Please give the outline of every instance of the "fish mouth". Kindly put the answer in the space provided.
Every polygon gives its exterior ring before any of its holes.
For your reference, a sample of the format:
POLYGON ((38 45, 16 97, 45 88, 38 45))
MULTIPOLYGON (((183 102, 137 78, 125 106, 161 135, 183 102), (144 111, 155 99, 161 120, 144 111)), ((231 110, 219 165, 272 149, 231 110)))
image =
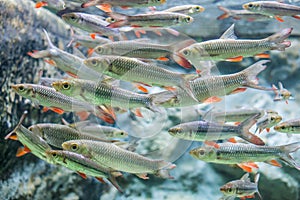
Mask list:
POLYGON ((59 85, 59 82, 54 82, 50 85, 57 91, 58 91, 59 87, 60 83, 59 85))
POLYGON ((174 135, 173 136, 181 131, 181 128, 177 127, 173 127, 175 128, 170 128, 168 131, 170 135, 174 135))
POLYGON ((166 3, 166 0, 162 0, 160 1, 161 3, 162 4, 166 3))
POLYGON ((273 129, 277 131, 280 130, 280 126, 274 126, 273 129))
POLYGON ((248 4, 244 4, 243 6, 242 4, 243 9, 247 9, 246 10, 249 8, 248 4))
POLYGON ((16 85, 12 85, 11 88, 15 91, 19 90, 18 89, 18 86, 16 85))

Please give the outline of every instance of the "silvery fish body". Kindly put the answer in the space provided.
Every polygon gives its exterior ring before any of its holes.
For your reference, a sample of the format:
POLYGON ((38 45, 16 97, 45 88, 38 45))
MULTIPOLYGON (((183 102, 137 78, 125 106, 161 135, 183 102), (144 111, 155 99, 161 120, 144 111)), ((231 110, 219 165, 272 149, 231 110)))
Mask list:
POLYGON ((280 146, 260 146, 251 144, 233 143, 219 143, 219 148, 214 147, 205 145, 201 147, 191 150, 190 153, 194 158, 207 162, 217 163, 222 164, 234 164, 254 162, 267 162, 274 159, 278 158, 280 159, 289 165, 296 168, 296 169, 300 170, 300 167, 295 161, 289 154, 299 149, 300 147, 300 142, 298 142, 280 146))
POLYGON ((182 5, 178 6, 175 6, 161 11, 164 12, 172 12, 179 13, 187 15, 194 15, 202 12, 206 9, 205 8, 199 5, 182 5))
POLYGON ((125 150, 113 144, 106 143, 93 141, 83 140, 74 140, 63 143, 63 149, 74 152, 79 153, 88 157, 100 164, 104 166, 117 170, 137 174, 146 174, 144 173, 159 174, 163 170, 171 169, 175 167, 173 164, 162 160, 155 160, 145 157, 133 152, 125 150))
POLYGON ((269 129, 279 123, 282 119, 282 118, 277 112, 271 111, 267 111, 266 114, 259 119, 257 121, 256 126, 258 127, 255 129, 260 131, 258 132, 262 132, 266 128, 269 133, 269 129))
POLYGON ((93 112, 96 111, 94 107, 90 104, 87 103, 65 95, 55 91, 55 89, 48 87, 39 85, 31 84, 19 84, 11 86, 15 92, 16 92, 20 95, 31 100, 35 105, 41 105, 46 107, 54 111, 58 110, 63 113, 65 111, 71 112, 73 111, 78 112, 85 111, 89 111, 93 112))
POLYGON ((220 20, 231 17, 236 20, 245 19, 243 20, 254 21, 259 21, 271 19, 271 17, 269 16, 257 13, 246 10, 236 10, 228 9, 224 7, 220 6, 217 7, 222 11, 224 11, 224 14, 221 15, 216 19, 220 20))
POLYGON ((157 111, 155 104, 156 96, 159 100, 160 96, 152 95, 140 94, 109 85, 109 84, 99 82, 99 83, 87 80, 76 79, 64 80, 56 82, 52 84, 55 89, 60 92, 66 95, 83 100, 96 105, 104 105, 112 107, 117 107, 125 109, 130 109, 134 108, 145 107, 150 109, 154 111, 157 111))
POLYGON ((276 16, 295 16, 300 14, 300 7, 295 5, 287 4, 276 1, 258 1, 254 2, 250 2, 243 5, 243 8, 252 12, 260 13, 265 15, 276 16))
MULTIPOLYGON (((87 7, 99 5, 103 4, 113 6, 126 7, 124 8, 131 7, 142 7, 157 6, 165 3, 167 1, 165 0, 90 0, 85 2, 80 6, 84 8, 86 8, 87 7)), ((108 10, 104 9, 106 10, 104 11, 110 11, 108 10)), ((101 10, 101 7, 100 8, 101 10)))

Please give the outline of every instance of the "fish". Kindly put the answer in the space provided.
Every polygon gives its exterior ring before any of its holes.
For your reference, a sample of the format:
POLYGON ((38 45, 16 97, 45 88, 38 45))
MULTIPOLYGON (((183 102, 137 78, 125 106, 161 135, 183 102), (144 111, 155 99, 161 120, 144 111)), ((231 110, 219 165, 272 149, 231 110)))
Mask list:
POLYGON ((91 6, 95 6, 100 9, 106 12, 112 12, 112 7, 120 7, 124 9, 127 9, 133 7, 141 7, 158 6, 162 4, 166 3, 166 0, 89 0, 89 1, 82 3, 81 7, 84 8, 90 7, 91 6))
POLYGON ((237 180, 231 181, 220 187, 220 190, 223 194, 224 196, 219 200, 224 200, 228 199, 229 200, 231 196, 234 200, 235 197, 244 198, 255 198, 255 194, 257 194, 258 198, 261 200, 263 199, 258 189, 258 183, 260 175, 259 173, 256 173, 254 177, 254 182, 251 182, 249 177, 249 173, 247 173, 243 175, 240 180, 237 180))
POLYGON ((281 17, 282 16, 291 16, 297 19, 300 19, 300 15, 299 17, 300 11, 300 7, 298 6, 297 6, 276 1, 257 1, 255 2, 251 2, 244 4, 243 3, 243 8, 250 11, 274 17, 276 19, 281 22, 285 22, 284 21, 281 17))
POLYGON ((51 150, 51 148, 47 143, 47 142, 40 137, 34 134, 22 125, 22 124, 28 113, 29 112, 25 111, 20 119, 19 123, 17 125, 14 129, 13 131, 6 135, 5 140, 9 139, 21 141, 20 142, 25 146, 23 147, 18 148, 16 156, 19 157, 24 155, 30 152, 31 153, 39 158, 43 160, 46 160, 46 156, 45 151, 47 150, 51 150))
POLYGON ((258 129, 259 131, 260 134, 265 128, 269 133, 271 127, 272 127, 279 123, 282 119, 282 118, 277 112, 271 111, 267 111, 265 115, 259 119, 258 118, 256 125, 256 129, 255 131, 256 133, 258 129))
POLYGON ((113 86, 103 82, 95 82, 87 80, 79 79, 73 79, 71 80, 62 80, 57 82, 53 82, 52 85, 56 90, 66 95, 97 105, 105 105, 109 107, 116 107, 124 109, 137 109, 141 107, 145 107, 155 112, 160 112, 159 108, 155 105, 161 103, 165 98, 168 99, 172 97, 167 95, 145 94, 141 94, 133 92, 113 86))
POLYGON ((45 6, 59 10, 62 10, 66 8, 66 5, 64 1, 62 0, 42 0, 44 1, 39 1, 35 4, 35 8, 40 8, 45 6))
POLYGON ((193 92, 191 88, 190 81, 199 75, 192 74, 188 74, 176 73, 162 68, 154 64, 150 63, 146 63, 134 58, 125 57, 121 56, 110 56, 106 55, 106 56, 97 57, 93 57, 89 58, 84 61, 85 65, 98 72, 117 79, 146 85, 162 86, 169 90, 175 90, 171 87, 176 86, 186 91, 189 96, 196 101, 197 101, 193 92))
MULTIPOLYGON (((252 88, 260 90, 273 91, 273 88, 267 88, 256 85, 258 84, 256 76, 258 74, 266 68, 266 63, 270 61, 266 60, 262 60, 257 62, 245 69, 239 72, 232 74, 226 75, 210 76, 200 77, 190 81, 190 85, 195 96, 198 101, 196 101, 189 96, 185 91, 179 89, 171 92, 175 95, 168 100, 161 103, 160 106, 167 108, 176 107, 182 107, 196 105, 200 103, 212 103, 219 102, 222 100, 220 97, 232 94, 243 92, 248 88, 252 88)), ((170 93, 170 90, 164 93, 170 93)))
POLYGON ((71 13, 66 13, 62 15, 62 19, 71 26, 76 27, 87 32, 91 33, 90 35, 93 40, 96 36, 96 33, 102 36, 106 36, 110 38, 112 41, 115 36, 121 40, 126 39, 126 37, 119 29, 113 28, 108 27, 109 23, 104 20, 102 16, 95 15, 84 13, 77 12, 73 12, 71 13))
POLYGON ((125 131, 114 127, 108 126, 99 125, 99 124, 88 121, 80 121, 82 122, 78 122, 71 124, 68 125, 68 126, 73 128, 79 131, 79 132, 83 132, 88 133, 92 135, 98 135, 102 137, 104 139, 121 138, 125 138, 128 137, 128 133, 125 131))
POLYGON ((229 139, 233 137, 240 137, 249 142, 258 145, 265 145, 265 143, 258 137, 250 132, 249 130, 256 122, 257 115, 248 118, 238 126, 232 125, 227 125, 201 120, 203 121, 196 121, 184 123, 172 127, 168 130, 169 134, 175 137, 186 140, 199 141, 207 141, 216 140, 229 139))
POLYGON ((215 39, 193 44, 179 51, 179 55, 185 57, 192 64, 197 66, 200 61, 206 60, 221 61, 238 62, 242 61, 244 57, 250 57, 255 56, 261 58, 269 58, 269 55, 261 52, 272 50, 276 50, 283 51, 287 48, 291 46, 291 42, 286 40, 290 35, 293 29, 294 28, 287 28, 280 31, 266 38, 253 40, 247 39, 237 39, 234 33, 234 24, 229 28, 227 29, 220 39, 215 39))
POLYGON ((179 64, 185 68, 191 68, 190 63, 184 58, 177 55, 177 52, 183 48, 195 43, 195 40, 191 39, 182 41, 175 42, 167 45, 150 43, 148 39, 147 40, 141 39, 143 40, 123 41, 119 41, 106 44, 100 45, 94 48, 94 52, 100 55, 114 55, 130 57, 134 58, 155 59, 162 61, 168 61, 170 57, 179 64))
POLYGON ((231 17, 236 20, 240 20, 255 21, 261 21, 265 20, 272 19, 272 17, 258 13, 253 12, 246 10, 233 10, 220 6, 218 6, 219 9, 225 13, 217 17, 218 20, 222 20, 231 17))
POLYGON ((281 164, 275 159, 279 159, 288 165, 297 169, 300 170, 300 167, 291 156, 290 153, 297 151, 300 147, 300 142, 293 143, 279 146, 260 146, 252 144, 234 143, 218 143, 218 148, 206 145, 194 149, 189 152, 192 157, 203 161, 208 162, 222 164, 236 164, 243 169, 248 172, 252 172, 251 168, 247 166, 247 163, 260 162, 264 162, 281 168, 281 164))
POLYGON ((125 26, 138 27, 168 27, 176 25, 188 24, 192 23, 194 19, 191 16, 178 13, 167 12, 163 12, 159 11, 161 12, 156 12, 143 14, 131 15, 127 15, 115 12, 107 13, 111 20, 114 20, 106 27, 112 28, 116 28, 125 26))
POLYGON ((39 85, 31 84, 18 84, 10 86, 14 91, 21 96, 31 100, 36 108, 40 105, 44 106, 43 111, 45 112, 51 110, 58 114, 62 114, 65 112, 74 112, 83 120, 88 119, 86 118, 90 115, 86 112, 91 112, 103 120, 103 111, 100 106, 95 106, 68 96, 62 94, 58 92, 53 88, 39 85))
POLYGON ((274 129, 275 130, 278 132, 295 134, 300 133, 300 119, 291 119, 293 120, 289 120, 281 123, 275 126, 274 129))
POLYGON ((48 44, 48 48, 47 50, 28 52, 28 55, 34 58, 49 58, 51 59, 47 62, 57 67, 68 74, 69 75, 73 77, 84 78, 94 80, 99 80, 104 79, 102 75, 86 67, 83 63, 83 59, 60 49, 53 45, 48 34, 46 30, 44 28, 44 33, 45 33, 48 44))
POLYGON ((278 84, 279 86, 279 90, 273 83, 272 88, 274 89, 275 95, 274 99, 272 100, 277 101, 282 101, 282 100, 286 102, 286 104, 288 104, 288 100, 292 100, 294 99, 292 93, 283 87, 283 85, 280 81, 278 84))
POLYGON ((217 112, 207 113, 204 117, 205 120, 209 120, 211 121, 220 123, 221 122, 241 122, 255 115, 258 115, 257 118, 258 119, 264 115, 265 113, 265 111, 264 110, 256 109, 247 109, 241 108, 243 109, 238 109, 226 111, 217 112))
POLYGON ((64 150, 70 151, 81 154, 91 159, 99 164, 113 169, 118 171, 122 171, 135 174, 141 178, 148 179, 147 174, 153 174, 159 176, 163 178, 167 178, 172 179, 168 172, 169 170, 174 169, 176 165, 166 161, 162 160, 157 160, 148 158, 140 155, 134 152, 128 151, 121 148, 114 144, 110 144, 102 142, 83 140, 72 140, 66 142, 62 144, 64 150))
POLYGON ((175 6, 161 11, 164 12, 172 12, 179 13, 192 16, 193 15, 195 15, 204 11, 205 11, 205 8, 199 5, 182 5, 178 6, 175 6))
POLYGON ((121 176, 122 174, 118 172, 115 172, 108 168, 106 168, 87 158, 82 155, 68 151, 56 150, 47 150, 45 153, 48 161, 52 163, 58 164, 77 172, 77 173, 84 178, 86 178, 87 174, 88 176, 92 176, 99 180, 100 182, 104 182, 102 178, 107 178, 110 182, 119 192, 123 193, 123 191, 116 181, 116 176, 121 176))
POLYGON ((91 133, 87 131, 82 131, 76 130, 76 129, 69 126, 65 125, 50 123, 44 123, 40 124, 36 124, 29 127, 28 129, 35 134, 42 138, 49 144, 53 146, 58 148, 62 148, 62 143, 66 141, 73 140, 77 140, 82 139, 99 141, 106 142, 115 142, 112 140, 108 140, 102 137, 103 135, 100 131, 92 133, 91 133))

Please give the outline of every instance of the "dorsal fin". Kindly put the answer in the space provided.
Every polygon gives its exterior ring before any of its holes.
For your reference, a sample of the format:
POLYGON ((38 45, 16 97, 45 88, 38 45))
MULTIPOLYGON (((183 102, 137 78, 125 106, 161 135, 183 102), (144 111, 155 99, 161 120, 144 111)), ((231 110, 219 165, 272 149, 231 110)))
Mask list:
POLYGON ((236 40, 237 38, 237 37, 234 32, 234 24, 232 24, 222 35, 220 38, 221 39, 232 39, 236 40))
POLYGON ((241 178, 241 180, 248 181, 250 181, 249 174, 250 173, 248 173, 244 174, 241 178))

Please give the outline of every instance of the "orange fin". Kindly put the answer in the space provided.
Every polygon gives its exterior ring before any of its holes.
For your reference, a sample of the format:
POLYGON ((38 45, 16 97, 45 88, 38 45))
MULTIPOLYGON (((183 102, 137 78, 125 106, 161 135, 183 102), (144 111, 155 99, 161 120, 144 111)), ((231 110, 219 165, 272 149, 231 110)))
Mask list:
POLYGON ((50 60, 44 60, 45 62, 53 66, 57 66, 56 65, 55 61, 48 59, 50 60))
POLYGON ((116 115, 112 107, 102 106, 100 106, 103 111, 113 117, 113 119, 116 119, 116 115))
POLYGON ((135 87, 141 91, 145 93, 148 93, 149 92, 148 89, 141 85, 137 84, 135 84, 135 87))
POLYGON ((74 47, 77 48, 82 45, 80 43, 76 43, 74 47))
POLYGON ((82 111, 80 112, 76 112, 76 114, 80 119, 82 121, 88 120, 86 119, 89 117, 90 113, 86 111, 82 111))
POLYGON ((218 149, 220 148, 219 144, 215 143, 217 142, 211 141, 204 141, 204 144, 210 146, 211 146, 218 149))
POLYGON ((87 178, 86 174, 85 174, 81 172, 77 171, 77 172, 83 179, 87 179, 87 178))
POLYGON ((112 41, 114 41, 114 36, 108 36, 108 38, 112 41))
POLYGON ((249 173, 253 172, 252 171, 252 168, 246 164, 237 164, 240 168, 249 173))
POLYGON ((46 112, 50 109, 47 107, 43 107, 42 111, 45 112, 46 112))
POLYGON ((159 36, 162 36, 162 33, 158 30, 154 30, 153 32, 159 36))
POLYGON ((284 21, 281 17, 277 16, 275 16, 275 19, 279 21, 280 22, 284 22, 284 21))
POLYGON ((91 33, 90 36, 93 40, 94 39, 96 38, 96 34, 95 33, 91 33))
POLYGON ((87 52, 88 52, 88 57, 91 57, 92 53, 93 55, 94 49, 93 48, 89 48, 87 52))
POLYGON ((63 114, 64 112, 64 110, 60 108, 54 107, 53 107, 49 108, 49 109, 59 114, 63 114))
POLYGON ((196 73, 199 74, 201 74, 201 70, 197 69, 196 68, 196 73))
POLYGON ((139 117, 143 117, 143 116, 140 109, 138 107, 134 112, 135 115, 139 117))
POLYGON ((106 184, 106 183, 103 178, 99 177, 95 177, 96 179, 102 183, 106 184))
POLYGON ((235 125, 237 126, 241 124, 241 122, 234 122, 234 126, 235 125))
POLYGON ((256 54, 255 57, 260 58, 270 58, 270 55, 266 53, 262 53, 260 54, 256 54))
POLYGON ((240 56, 232 58, 227 58, 226 61, 233 62, 241 62, 243 60, 243 56, 240 56))
POLYGON ((269 132, 270 132, 270 128, 266 128, 266 131, 269 132))
POLYGON ((25 147, 19 147, 16 154, 16 157, 20 157, 26 154, 31 152, 31 151, 28 147, 24 146, 25 147))
POLYGON ((255 198, 255 195, 250 195, 242 197, 245 199, 247 199, 250 198, 248 199, 255 198))
POLYGON ((111 5, 109 4, 102 4, 96 7, 100 8, 99 9, 105 12, 112 12, 111 7, 111 5))
POLYGON ((165 89, 169 91, 176 91, 176 88, 172 86, 164 86, 165 89))
MULTIPOLYGON (((192 66, 188 60, 180 56, 174 55, 172 56, 175 62, 181 66, 187 69, 190 69, 192 66)), ((199 74, 198 71, 197 73, 199 74)))
POLYGON ((41 1, 42 2, 38 2, 35 4, 35 8, 40 8, 44 6, 47 6, 49 4, 47 2, 41 1))
POLYGON ((253 162, 249 162, 247 163, 243 163, 246 165, 250 166, 250 167, 258 169, 259 168, 257 164, 253 162))
POLYGON ((75 74, 71 72, 67 71, 66 72, 66 73, 74 78, 78 78, 79 77, 75 74))
POLYGON ((227 13, 225 13, 217 17, 218 20, 222 20, 228 18, 229 16, 229 14, 227 13))
POLYGON ((17 133, 16 135, 15 133, 11 135, 7 138, 4 139, 8 139, 8 138, 12 140, 16 140, 17 142, 18 138, 17 133))
POLYGON ((229 93, 231 94, 235 94, 240 93, 246 91, 247 88, 238 88, 229 93))
POLYGON ((233 143, 237 143, 236 139, 234 138, 230 138, 226 141, 233 143))
POLYGON ((140 38, 141 36, 140 32, 138 31, 134 31, 135 34, 137 38, 140 38))
POLYGON ((274 166, 278 167, 282 167, 282 165, 276 160, 269 160, 271 161, 266 161, 266 163, 267 163, 274 166))
POLYGON ((146 180, 150 178, 148 176, 147 178, 147 173, 140 173, 142 174, 137 174, 135 175, 142 179, 146 180))
POLYGON ((125 9, 130 9, 130 7, 128 6, 121 6, 121 8, 127 10, 125 9))
POLYGON ((165 57, 160 57, 158 58, 157 59, 157 60, 164 61, 169 61, 169 59, 165 57))
POLYGON ((295 15, 291 17, 294 17, 292 18, 300 19, 300 16, 295 15))
POLYGON ((222 99, 216 96, 211 96, 213 97, 210 97, 204 100, 203 103, 213 103, 220 102, 222 99))

